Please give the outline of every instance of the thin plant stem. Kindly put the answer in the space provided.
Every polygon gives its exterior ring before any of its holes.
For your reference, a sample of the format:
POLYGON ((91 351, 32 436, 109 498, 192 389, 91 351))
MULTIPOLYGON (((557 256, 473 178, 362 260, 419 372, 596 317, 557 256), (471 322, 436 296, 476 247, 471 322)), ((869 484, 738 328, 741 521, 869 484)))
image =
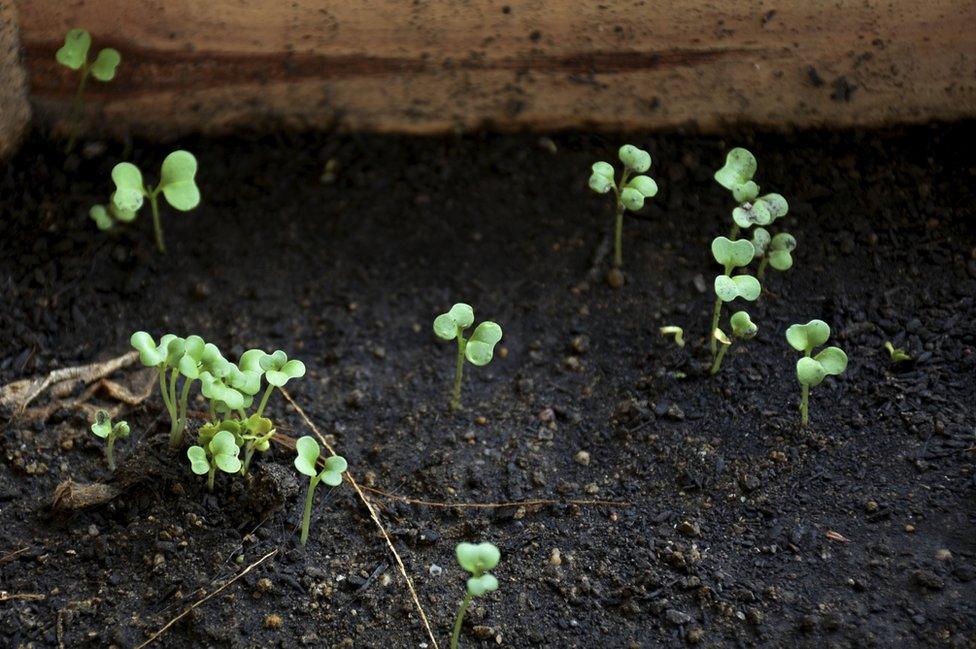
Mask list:
MULTIPOLYGON (((722 308, 722 301, 720 297, 717 297, 714 307, 711 327, 709 331, 709 340, 710 350, 714 361, 717 350, 717 341, 714 335, 718 327, 722 308)), ((729 275, 732 270, 732 266, 725 266, 724 271, 724 275, 729 275)))
POLYGON ((182 387, 178 409, 178 413, 179 429, 177 434, 179 442, 177 443, 182 443, 187 422, 188 396, 192 380, 188 378, 184 378, 184 382, 182 387))
POLYGON ((270 396, 275 386, 269 384, 266 389, 263 395, 258 408, 257 412, 258 416, 262 416, 270 396))
POLYGON ((178 377, 178 370, 171 370, 169 385, 169 399, 171 404, 171 419, 170 446, 175 449, 179 447, 182 439, 178 412, 177 408, 176 385, 178 377))
POLYGON ((148 192, 149 201, 151 206, 156 245, 159 251, 164 254, 166 253, 166 249, 161 225, 157 195, 156 189, 152 191, 148 192))
POLYGON ((801 424, 804 426, 808 425, 809 420, 808 409, 809 385, 803 384, 801 390, 801 402, 800 406, 801 418, 801 424))
POLYGON ((728 239, 735 241, 738 237, 740 230, 739 224, 733 224, 728 239))
POLYGON ((116 467, 114 456, 114 449, 115 435, 110 433, 107 439, 106 456, 107 463, 110 470, 114 472, 116 467))
POLYGON ((214 483, 216 471, 216 466, 211 457, 210 467, 208 474, 208 480, 207 484, 209 492, 212 492, 214 488, 214 483))
POLYGON ((457 335, 458 347, 456 365, 456 373, 450 405, 450 409, 454 411, 461 409, 461 389, 464 359, 464 353, 466 342, 461 333, 460 327, 457 335))
POLYGON ((757 272, 757 279, 761 281, 764 279, 764 275, 768 264, 768 257, 763 256, 758 267, 757 272))
POLYGON ((458 612, 454 625, 451 640, 450 649, 457 649, 464 615, 472 600, 472 596, 470 592, 466 592, 465 596, 458 612))
POLYGON ((311 513, 314 491, 319 481, 319 476, 310 477, 310 479, 304 506, 300 542, 304 546, 308 540, 311 513))
POLYGON ((614 186, 616 198, 615 223, 614 254, 613 267, 617 269, 622 268, 622 236, 623 218, 625 210, 621 197, 622 191, 629 175, 629 169, 623 168, 621 175, 620 183, 614 186))
POLYGON ((718 350, 716 355, 712 366, 710 370, 710 375, 715 375, 720 369, 724 356, 728 350, 731 345, 722 344, 718 350))
POLYGON ((246 476, 252 458, 255 451, 255 445, 253 441, 249 441, 245 446, 245 452, 244 461, 242 464, 241 476, 246 476))

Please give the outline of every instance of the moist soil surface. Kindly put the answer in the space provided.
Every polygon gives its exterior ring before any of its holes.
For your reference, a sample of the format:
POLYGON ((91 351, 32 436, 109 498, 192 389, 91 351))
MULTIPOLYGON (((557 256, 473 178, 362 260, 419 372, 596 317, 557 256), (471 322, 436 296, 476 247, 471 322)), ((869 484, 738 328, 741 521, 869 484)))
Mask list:
MULTIPOLYGON (((972 123, 881 132, 739 133, 723 139, 677 133, 626 137, 652 153, 660 193, 624 227, 625 287, 615 290, 604 283, 612 199, 588 191, 589 164, 614 157, 621 139, 580 135, 413 138, 316 134, 181 140, 199 158, 202 205, 191 214, 162 210, 169 255, 154 252, 148 209, 124 232, 101 234, 86 213, 111 192, 110 169, 126 153, 115 143, 90 143, 66 159, 58 143, 37 134, 5 168, 0 186, 0 383, 121 355, 132 331, 199 333, 234 358, 248 347, 280 348, 305 361, 309 373, 286 388, 343 456, 359 483, 397 497, 367 491, 418 592, 440 646, 445 646, 466 579, 453 556, 456 542, 493 541, 502 551, 498 591, 475 601, 464 624, 462 647, 851 646, 972 646, 976 639, 976 511, 973 506, 976 345, 976 156, 972 123), (732 198, 710 178, 729 146, 748 146, 761 162, 756 181, 790 200, 790 214, 778 223, 799 241, 790 272, 769 271, 760 301, 745 305, 760 329, 756 339, 734 344, 718 377, 709 377, 706 337, 713 302, 710 240, 729 231, 732 198), (492 364, 466 368, 462 412, 447 411, 455 348, 432 335, 431 320, 459 300, 505 329, 492 364), (847 372, 812 389, 809 427, 799 427, 796 353, 784 340, 788 324, 823 318, 851 360, 847 372), (685 328, 683 349, 657 331, 664 324, 685 328), (534 500, 559 502, 480 508, 454 505, 534 500), (905 349, 913 360, 893 364, 884 342, 905 349)), ((120 469, 112 476, 83 409, 41 398, 22 414, 6 412, 0 444, 0 645, 10 647, 134 647, 267 553, 278 551, 168 628, 154 643, 168 647, 431 647, 394 558, 352 486, 318 487, 308 546, 297 543, 305 480, 292 469, 292 453, 279 444, 258 458, 250 480, 219 474, 214 494, 165 443, 168 421, 157 391, 139 405, 122 410, 134 433, 115 447, 120 469), (65 513, 51 508, 55 488, 68 478, 82 484, 107 483, 120 491, 109 503, 65 513)), ((312 431, 278 393, 269 407, 280 433, 293 438, 312 431)), ((151 175, 171 147, 137 142, 131 159, 151 175)), ((146 371, 133 366, 112 377, 122 384, 146 371)), ((102 390, 91 405, 119 405, 102 390)))

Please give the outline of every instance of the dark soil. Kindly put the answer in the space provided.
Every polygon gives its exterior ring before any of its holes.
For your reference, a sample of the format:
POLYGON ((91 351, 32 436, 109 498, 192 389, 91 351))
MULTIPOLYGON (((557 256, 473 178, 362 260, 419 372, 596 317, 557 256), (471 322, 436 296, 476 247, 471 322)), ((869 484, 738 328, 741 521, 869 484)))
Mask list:
MULTIPOLYGON (((536 498, 614 500, 625 506, 568 505, 483 509, 416 506, 376 496, 384 522, 405 562, 443 647, 464 586, 453 548, 458 541, 492 541, 502 549, 499 592, 476 601, 462 635, 464 647, 805 646, 973 646, 976 641, 976 516, 973 474, 976 372, 976 155, 973 123, 878 133, 739 134, 726 140, 674 134, 626 138, 651 151, 661 192, 624 230, 627 285, 618 291, 586 278, 611 225, 611 205, 585 187, 590 162, 612 158, 621 140, 574 135, 553 136, 556 151, 533 135, 422 139, 314 135, 183 141, 199 158, 203 206, 190 214, 164 213, 169 256, 154 253, 148 213, 117 237, 99 233, 87 217, 88 206, 107 197, 121 148, 113 143, 65 161, 57 144, 36 136, 7 166, 0 184, 0 383, 121 354, 132 331, 199 333, 235 356, 250 346, 284 349, 307 362, 309 375, 288 387, 364 483, 406 497, 455 503, 485 503, 536 498), (787 226, 799 242, 792 271, 770 274, 760 303, 748 307, 760 329, 757 339, 733 347, 718 378, 707 377, 705 339, 711 307, 710 239, 729 230, 731 200, 710 177, 732 145, 748 146, 761 161, 757 182, 790 198, 787 226), (430 322, 458 300, 506 330, 494 363, 466 371, 463 413, 446 412, 454 349, 433 337, 430 322), (848 372, 813 389, 809 430, 800 430, 794 352, 783 339, 788 324, 824 318, 851 360, 848 372), (681 350, 656 330, 667 323, 684 326, 690 344, 681 350), (907 349, 914 361, 893 366, 883 342, 907 349), (332 182, 319 179, 329 158, 338 161, 332 182)), ((158 647, 424 647, 428 642, 392 556, 351 486, 319 490, 311 539, 304 550, 296 541, 303 486, 283 447, 259 458, 254 484, 220 474, 214 494, 160 443, 166 425, 157 393, 127 415, 134 436, 118 444, 120 498, 70 516, 52 514, 49 502, 58 483, 112 480, 81 413, 62 407, 45 423, 7 422, 0 439, 0 591, 37 597, 0 600, 0 646, 134 647, 190 605, 272 549, 280 552, 166 631, 158 647)), ((281 432, 294 436, 310 433, 279 394, 271 407, 281 432)), ((134 162, 155 170, 169 147, 136 143, 134 162)))

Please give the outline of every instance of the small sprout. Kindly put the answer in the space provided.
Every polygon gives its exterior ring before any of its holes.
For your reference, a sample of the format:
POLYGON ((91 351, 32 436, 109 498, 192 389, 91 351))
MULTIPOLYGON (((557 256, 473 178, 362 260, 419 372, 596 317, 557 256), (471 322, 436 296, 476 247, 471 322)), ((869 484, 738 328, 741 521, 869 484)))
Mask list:
POLYGON ((457 649, 458 645, 463 618, 473 598, 497 590, 499 585, 496 577, 488 572, 496 567, 500 560, 500 550, 491 543, 485 542, 479 544, 461 543, 456 546, 456 556, 461 567, 472 575, 467 581, 466 593, 458 612, 454 626, 450 645, 451 649, 457 649))
POLYGON ((891 362, 895 364, 912 360, 912 358, 904 349, 895 347, 889 340, 884 343, 884 348, 888 351, 891 362))
POLYGON ((801 406, 801 424, 808 425, 808 406, 809 388, 820 384, 827 375, 841 375, 848 365, 848 357, 840 348, 832 346, 822 350, 814 356, 811 356, 813 349, 825 343, 830 335, 829 325, 821 320, 815 319, 803 325, 793 324, 786 331, 787 342, 795 349, 804 353, 804 356, 797 361, 796 372, 798 380, 802 387, 801 406))
POLYGON ((298 471, 310 478, 304 507, 300 540, 302 545, 306 544, 309 532, 310 520, 314 491, 320 481, 334 487, 340 485, 342 480, 341 474, 347 469, 347 462, 342 456, 334 455, 328 457, 323 461, 324 467, 319 473, 317 465, 320 454, 319 444, 311 436, 303 436, 297 440, 296 445, 297 456, 294 461, 294 465, 298 471))
POLYGON ((755 225, 765 226, 770 224, 787 213, 788 209, 787 201, 781 195, 773 193, 758 198, 750 202, 744 202, 733 210, 733 221, 741 228, 745 229, 755 225))
POLYGON ((241 471, 242 475, 246 475, 252 458, 255 452, 267 452, 270 447, 270 441, 275 433, 274 425, 270 418, 263 417, 258 414, 253 414, 241 424, 243 429, 241 435, 244 446, 244 459, 241 471))
POLYGON ((114 456, 114 444, 116 439, 129 437, 130 432, 130 427, 126 421, 121 421, 113 424, 110 415, 104 410, 97 410, 96 415, 95 422, 91 424, 91 430, 96 436, 106 440, 106 458, 109 469, 114 472, 116 466, 114 456))
POLYGON ((198 475, 208 474, 207 486, 209 491, 213 491, 215 474, 218 468, 225 473, 234 474, 241 470, 242 464, 239 458, 240 448, 237 443, 234 433, 227 429, 218 431, 204 446, 195 445, 188 448, 186 453, 191 465, 191 470, 198 475))
POLYGON ((714 361, 718 352, 717 343, 719 339, 715 336, 721 315, 722 304, 740 298, 750 301, 757 300, 761 291, 761 286, 757 278, 747 275, 731 275, 733 269, 747 266, 755 258, 755 248, 752 242, 742 239, 734 240, 721 236, 714 239, 711 245, 713 257, 724 269, 723 273, 715 277, 714 290, 717 297, 714 308, 711 328, 710 345, 714 361))
POLYGON ((159 183, 154 187, 144 184, 142 173, 134 164, 125 161, 114 166, 111 174, 116 188, 111 200, 116 208, 126 214, 130 213, 134 216, 142 206, 145 198, 149 199, 152 212, 156 243, 160 252, 166 252, 159 214, 158 196, 160 192, 172 207, 180 211, 188 211, 197 207, 200 201, 200 193, 195 181, 198 163, 192 154, 182 149, 169 154, 163 161, 159 183))
POLYGON ((616 197, 615 241, 613 267, 618 270, 622 265, 622 233, 623 215, 625 211, 639 211, 643 206, 646 198, 654 197, 658 190, 656 182, 647 175, 637 175, 631 178, 631 174, 643 174, 648 171, 651 165, 650 153, 628 144, 619 148, 618 157, 624 166, 619 183, 615 182, 615 168, 609 163, 601 161, 593 164, 591 168, 592 172, 588 183, 590 188, 597 193, 605 194, 613 190, 616 197))
POLYGON ((755 259, 761 260, 757 272, 757 278, 762 280, 768 265, 779 271, 786 271, 793 266, 792 252, 796 247, 796 240, 792 235, 782 232, 770 237, 769 233, 765 228, 757 227, 753 232, 752 242, 755 249, 755 259))
POLYGON ((122 209, 115 205, 113 192, 108 203, 104 205, 97 205, 90 207, 89 214, 100 230, 105 231, 111 230, 114 226, 116 222, 128 223, 134 220, 136 215, 136 211, 122 209))
POLYGON ((682 348, 685 346, 685 342, 683 338, 683 330, 680 326, 668 325, 660 327, 659 332, 663 336, 673 335, 675 343, 682 348))
POLYGON ((732 343, 734 339, 748 340, 754 338, 758 330, 757 326, 752 322, 749 314, 745 311, 738 311, 732 315, 729 321, 732 332, 731 338, 723 331, 717 327, 712 335, 721 345, 719 348, 710 371, 712 375, 716 374, 720 369, 723 358, 732 343))
POLYGON ((469 339, 464 339, 463 332, 474 323, 474 315, 472 307, 463 303, 457 303, 446 313, 437 316, 432 324, 436 336, 445 340, 456 340, 458 345, 455 380, 450 403, 451 410, 461 409, 461 385, 464 359, 477 366, 485 366, 492 360, 494 347, 501 339, 503 334, 500 326, 490 321, 483 322, 477 326, 469 339))
MULTIPOLYGON (((107 82, 114 79, 117 67, 122 59, 118 51, 112 48, 106 48, 99 51, 94 61, 89 61, 88 55, 91 44, 91 36, 85 29, 76 28, 69 30, 66 34, 63 46, 57 50, 55 57, 57 62, 72 70, 80 71, 80 76, 72 108, 72 114, 76 122, 80 120, 83 107, 83 94, 86 82, 89 75, 102 82, 107 82)), ((65 149, 69 152, 73 149, 76 140, 78 128, 76 123, 75 128, 65 149)))

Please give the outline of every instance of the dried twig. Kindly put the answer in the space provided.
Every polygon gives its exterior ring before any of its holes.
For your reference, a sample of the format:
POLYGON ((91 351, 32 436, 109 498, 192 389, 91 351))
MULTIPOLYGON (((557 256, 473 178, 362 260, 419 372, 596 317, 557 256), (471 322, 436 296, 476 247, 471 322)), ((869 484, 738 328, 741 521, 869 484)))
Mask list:
MULTIPOLYGON (((379 518, 376 510, 350 472, 346 470, 346 477, 366 507, 372 519, 379 529, 398 565, 400 571, 406 582, 411 595, 434 649, 439 649, 439 645, 433 632, 426 614, 421 604, 412 580, 406 570, 405 564, 395 548, 389 535, 379 518)), ((319 439, 324 446, 335 456, 335 451, 304 411, 284 388, 280 388, 281 392, 285 398, 319 439)))
POLYGON ((594 500, 580 499, 567 500, 545 499, 533 499, 518 501, 487 503, 478 503, 462 502, 456 503, 424 500, 411 498, 383 491, 375 488, 362 487, 367 491, 386 498, 398 500, 407 504, 433 507, 438 508, 470 508, 491 509, 524 506, 569 505, 625 507, 632 506, 631 502, 621 501, 594 500))
POLYGON ((4 591, 0 591, 0 602, 12 601, 15 600, 38 601, 46 599, 46 595, 37 593, 15 593, 11 594, 4 591))
POLYGON ((0 566, 11 561, 21 554, 29 550, 29 546, 25 546, 10 552, 0 557, 0 566))
POLYGON ((177 622, 188 614, 194 609, 218 594, 241 578, 263 562, 276 554, 279 550, 275 548, 247 567, 241 572, 211 593, 202 598, 194 603, 177 616, 164 625, 160 630, 155 633, 147 640, 143 643, 139 645, 136 649, 142 649, 152 643, 156 640, 177 622))
POLYGON ((0 407, 22 412, 27 405, 52 385, 56 387, 60 385, 64 388, 63 384, 80 381, 87 384, 107 376, 122 368, 134 363, 138 357, 138 352, 132 351, 107 361, 80 366, 56 369, 44 376, 19 380, 8 384, 0 388, 0 407))

